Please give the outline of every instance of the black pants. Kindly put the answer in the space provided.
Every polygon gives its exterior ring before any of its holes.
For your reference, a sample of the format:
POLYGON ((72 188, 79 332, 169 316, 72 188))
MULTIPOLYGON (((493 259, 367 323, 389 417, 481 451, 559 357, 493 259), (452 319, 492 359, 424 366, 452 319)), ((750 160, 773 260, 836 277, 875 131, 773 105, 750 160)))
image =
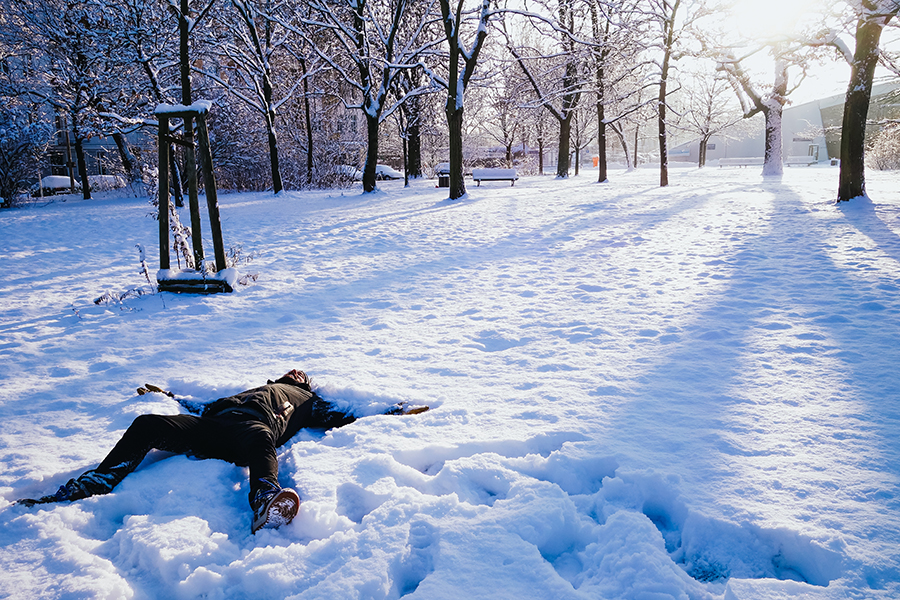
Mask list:
POLYGON ((203 458, 215 458, 250 468, 251 499, 262 485, 277 485, 278 466, 272 430, 255 418, 247 415, 231 415, 219 417, 200 417, 192 415, 149 415, 138 416, 113 449, 97 468, 95 472, 116 476, 110 483, 114 486, 137 467, 149 451, 154 449, 203 458))
MULTIPOLYGON (((154 449, 203 458, 213 458, 248 467, 250 471, 250 501, 260 488, 278 487, 278 465, 274 435, 267 425, 250 415, 239 413, 227 413, 219 416, 205 417, 190 415, 144 415, 137 417, 109 454, 93 472, 102 475, 110 490, 136 468, 150 450, 154 449)), ((354 416, 332 410, 326 402, 308 402, 309 407, 305 407, 305 426, 328 428, 347 424, 355 420, 354 416)))

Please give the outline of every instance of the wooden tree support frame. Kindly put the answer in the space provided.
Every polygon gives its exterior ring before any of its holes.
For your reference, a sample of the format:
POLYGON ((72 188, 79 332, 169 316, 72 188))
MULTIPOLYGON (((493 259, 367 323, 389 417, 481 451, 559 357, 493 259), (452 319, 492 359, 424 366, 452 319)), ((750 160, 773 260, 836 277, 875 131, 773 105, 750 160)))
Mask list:
MULTIPOLYGON (((188 106, 159 105, 155 111, 159 129, 159 214, 160 270, 157 275, 158 290, 183 293, 208 294, 233 291, 234 271, 227 268, 217 198, 206 120, 211 104, 207 101, 200 101, 188 106), (192 122, 196 121, 197 127, 200 164, 204 179, 206 198, 215 256, 216 274, 207 275, 203 269, 203 253, 199 202, 193 194, 190 201, 191 233, 195 263, 200 269, 175 271, 170 269, 169 208, 169 148, 172 143, 184 145, 185 141, 171 136, 169 126, 170 119, 183 119, 185 129, 192 127, 192 122)), ((187 174, 195 178, 196 174, 187 174)))

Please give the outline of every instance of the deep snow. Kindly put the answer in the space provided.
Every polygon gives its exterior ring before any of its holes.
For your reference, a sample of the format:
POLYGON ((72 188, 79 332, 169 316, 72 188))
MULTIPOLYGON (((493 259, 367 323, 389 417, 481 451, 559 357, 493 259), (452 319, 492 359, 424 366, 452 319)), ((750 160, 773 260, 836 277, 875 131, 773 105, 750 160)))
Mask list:
POLYGON ((145 246, 152 274, 158 264, 156 230, 147 200, 108 195, 88 202, 75 197, 0 213, 0 596, 15 598, 663 598, 895 598, 900 596, 898 487, 900 175, 869 172, 869 200, 835 208, 836 168, 789 168, 782 179, 763 179, 755 169, 673 169, 669 188, 658 188, 656 170, 612 171, 610 184, 598 185, 593 171, 563 182, 549 176, 471 187, 467 198, 452 203, 432 182, 381 182, 375 195, 349 191, 221 195, 225 244, 242 246, 241 274, 259 276, 233 293, 213 296, 144 295, 94 304, 96 298, 143 287, 136 244, 145 246), (180 411, 177 403, 161 395, 136 396, 135 388, 149 381, 201 403, 256 385, 293 367, 307 369, 323 395, 371 416, 398 399, 429 403, 434 410, 416 417, 372 416, 332 432, 304 431, 281 451, 282 481, 304 498, 300 516, 288 527, 251 536, 245 470, 225 463, 154 454, 111 495, 29 510, 10 501, 51 492, 68 478, 97 464, 137 413, 180 411))

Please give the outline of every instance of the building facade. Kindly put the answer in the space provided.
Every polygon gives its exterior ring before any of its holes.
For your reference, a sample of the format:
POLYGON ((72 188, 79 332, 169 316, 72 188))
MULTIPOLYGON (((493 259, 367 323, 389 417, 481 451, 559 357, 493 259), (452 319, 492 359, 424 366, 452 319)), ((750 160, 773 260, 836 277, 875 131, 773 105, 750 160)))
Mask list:
MULTIPOLYGON (((819 163, 828 162, 839 158, 844 99, 843 93, 818 100, 784 108, 782 119, 783 155, 786 161, 789 157, 809 157, 819 163)), ((727 132, 711 137, 707 146, 707 163, 724 158, 746 158, 763 157, 765 145, 764 120, 761 114, 751 120, 752 129, 749 134, 741 136, 731 135, 727 132)), ((890 82, 873 86, 869 115, 869 121, 900 118, 900 82, 890 82)), ((668 152, 669 161, 699 162, 699 140, 693 140, 671 148, 668 152)), ((867 138, 876 131, 879 126, 870 124, 867 138)))

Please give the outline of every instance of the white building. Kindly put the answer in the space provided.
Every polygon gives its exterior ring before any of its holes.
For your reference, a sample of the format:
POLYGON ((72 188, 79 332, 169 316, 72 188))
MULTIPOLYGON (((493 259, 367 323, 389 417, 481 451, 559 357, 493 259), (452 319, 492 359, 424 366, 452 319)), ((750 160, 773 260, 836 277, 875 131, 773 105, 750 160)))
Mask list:
MULTIPOLYGON (((817 100, 785 108, 782 120, 783 157, 810 156, 820 163, 840 157, 840 131, 843 113, 844 93, 817 100)), ((753 133, 739 138, 726 132, 712 137, 707 144, 707 163, 724 158, 740 158, 763 157, 765 145, 764 120, 762 115, 752 118, 753 133)), ((870 120, 879 120, 887 117, 900 118, 900 82, 892 82, 873 86, 869 116, 870 120)), ((670 148, 668 154, 670 161, 699 162, 699 139, 670 148)))

